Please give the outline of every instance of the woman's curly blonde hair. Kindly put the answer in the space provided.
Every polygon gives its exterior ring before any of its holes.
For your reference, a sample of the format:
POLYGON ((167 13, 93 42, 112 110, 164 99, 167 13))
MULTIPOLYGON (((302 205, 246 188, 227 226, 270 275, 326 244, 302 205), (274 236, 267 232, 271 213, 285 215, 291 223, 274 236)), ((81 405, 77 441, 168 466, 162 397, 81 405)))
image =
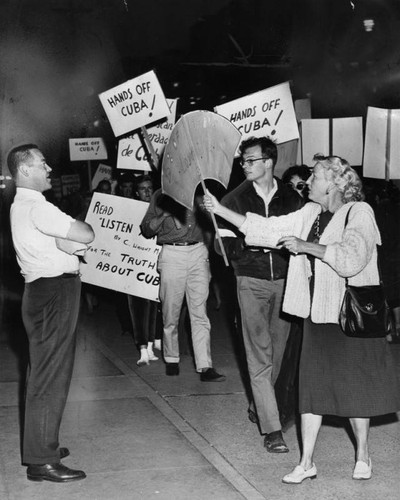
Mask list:
POLYGON ((342 195, 342 201, 345 203, 364 200, 365 196, 363 190, 362 182, 356 171, 351 167, 347 160, 337 156, 325 156, 319 153, 314 156, 313 160, 318 162, 324 169, 328 179, 332 181, 336 186, 338 190, 342 195))

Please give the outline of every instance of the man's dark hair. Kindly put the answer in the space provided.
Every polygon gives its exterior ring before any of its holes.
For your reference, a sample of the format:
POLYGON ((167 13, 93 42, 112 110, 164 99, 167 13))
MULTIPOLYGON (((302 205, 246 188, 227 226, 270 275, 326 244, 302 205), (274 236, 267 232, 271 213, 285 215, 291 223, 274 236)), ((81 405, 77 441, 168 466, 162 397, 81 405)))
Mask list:
POLYGON ((153 183, 153 180, 151 176, 147 174, 142 174, 144 175, 137 176, 135 179, 135 192, 141 183, 149 181, 153 183))
POLYGON ((260 146, 263 156, 267 158, 272 160, 273 164, 273 167, 275 167, 277 160, 278 155, 277 148, 276 144, 269 138, 265 137, 250 137, 250 138, 243 140, 239 147, 239 152, 242 157, 246 149, 256 146, 260 146))
POLYGON ((37 145, 33 144, 24 144, 13 148, 9 153, 7 159, 7 163, 11 176, 15 179, 17 175, 19 165, 26 162, 30 161, 32 159, 32 155, 31 150, 35 149, 39 149, 37 145))

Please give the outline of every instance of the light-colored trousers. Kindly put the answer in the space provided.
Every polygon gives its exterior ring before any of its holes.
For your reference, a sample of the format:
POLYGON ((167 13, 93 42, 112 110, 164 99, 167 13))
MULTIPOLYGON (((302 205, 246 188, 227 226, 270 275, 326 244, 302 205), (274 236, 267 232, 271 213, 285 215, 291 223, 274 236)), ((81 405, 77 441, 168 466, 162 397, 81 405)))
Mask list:
POLYGON ((275 396, 274 385, 279 374, 280 369, 290 328, 290 322, 282 318, 281 308, 284 286, 284 279, 271 281, 243 276, 237 276, 237 287, 238 297, 241 313, 243 337, 250 379, 254 402, 259 420, 260 428, 262 434, 273 432, 281 429, 278 409, 275 396))
POLYGON ((178 330, 179 319, 184 297, 186 297, 191 326, 192 341, 196 367, 197 372, 212 366, 210 344, 210 324, 206 310, 206 304, 209 292, 210 272, 207 247, 202 243, 189 246, 176 246, 164 244, 158 260, 158 269, 160 273, 160 298, 162 306, 163 322, 163 350, 164 358, 167 363, 178 363, 180 359, 179 351, 178 330))

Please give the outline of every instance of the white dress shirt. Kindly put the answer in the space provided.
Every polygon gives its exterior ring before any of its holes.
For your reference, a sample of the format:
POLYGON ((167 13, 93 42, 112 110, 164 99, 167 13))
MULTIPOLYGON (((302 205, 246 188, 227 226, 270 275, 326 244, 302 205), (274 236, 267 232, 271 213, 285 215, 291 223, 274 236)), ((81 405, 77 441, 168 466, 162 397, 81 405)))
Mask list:
POLYGON ((56 238, 65 238, 74 219, 60 210, 55 206, 47 201, 39 191, 23 188, 18 188, 10 212, 12 237, 18 263, 26 284, 42 277, 54 277, 66 273, 77 273, 79 269, 79 259, 74 255, 70 255, 58 249, 56 245, 56 238))

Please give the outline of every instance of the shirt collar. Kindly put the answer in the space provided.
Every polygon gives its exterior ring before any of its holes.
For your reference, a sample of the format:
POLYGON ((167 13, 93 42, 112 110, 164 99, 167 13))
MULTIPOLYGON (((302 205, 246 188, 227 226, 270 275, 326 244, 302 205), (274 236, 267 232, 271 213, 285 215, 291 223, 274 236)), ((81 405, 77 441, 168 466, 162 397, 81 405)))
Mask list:
POLYGON ((42 200, 45 199, 44 195, 40 192, 36 190, 21 187, 17 187, 16 191, 16 195, 20 198, 31 199, 38 199, 42 200))

